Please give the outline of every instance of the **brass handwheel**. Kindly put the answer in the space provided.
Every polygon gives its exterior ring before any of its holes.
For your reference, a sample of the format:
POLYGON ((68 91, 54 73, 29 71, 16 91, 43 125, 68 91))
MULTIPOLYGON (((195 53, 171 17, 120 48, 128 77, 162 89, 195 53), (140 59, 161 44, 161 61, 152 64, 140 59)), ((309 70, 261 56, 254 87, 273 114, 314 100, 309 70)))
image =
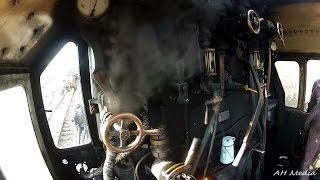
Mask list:
POLYGON ((159 133, 158 129, 145 130, 139 118, 133 114, 129 113, 122 113, 114 115, 107 118, 106 122, 102 125, 101 132, 103 142, 107 147, 111 151, 117 153, 131 152, 138 148, 143 141, 144 137, 148 135, 158 135, 159 133), (133 124, 137 127, 132 127, 131 126, 129 130, 129 124, 133 124), (114 138, 118 140, 118 142, 113 142, 114 138), (134 130, 131 129, 134 128, 134 130))
POLYGON ((247 23, 249 28, 251 32, 255 34, 259 34, 260 30, 260 22, 264 19, 260 19, 256 12, 253 10, 249 10, 247 14, 247 23))

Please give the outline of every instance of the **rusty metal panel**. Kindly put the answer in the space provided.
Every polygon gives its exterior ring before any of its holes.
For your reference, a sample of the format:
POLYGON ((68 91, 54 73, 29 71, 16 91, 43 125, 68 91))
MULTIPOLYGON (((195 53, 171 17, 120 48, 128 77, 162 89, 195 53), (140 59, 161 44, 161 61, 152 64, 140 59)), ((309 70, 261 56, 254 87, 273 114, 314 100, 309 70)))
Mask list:
POLYGON ((38 42, 44 33, 48 30, 51 25, 53 21, 51 15, 51 13, 54 7, 55 0, 25 0, 21 1, 15 0, 1 0, 0 3, 0 63, 19 63, 20 59, 38 42))
POLYGON ((282 23, 284 30, 284 36, 286 43, 286 47, 279 47, 280 52, 310 53, 316 53, 316 54, 320 53, 320 2, 315 2, 311 3, 299 3, 279 6, 272 9, 272 18, 276 21, 278 21, 282 23))

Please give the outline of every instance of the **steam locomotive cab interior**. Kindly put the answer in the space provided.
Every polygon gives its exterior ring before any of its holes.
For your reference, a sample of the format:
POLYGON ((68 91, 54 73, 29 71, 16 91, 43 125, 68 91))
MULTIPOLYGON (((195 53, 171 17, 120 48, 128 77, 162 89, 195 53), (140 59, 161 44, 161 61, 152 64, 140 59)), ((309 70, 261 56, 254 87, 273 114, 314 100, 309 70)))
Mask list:
POLYGON ((280 171, 299 171, 304 156, 307 133, 303 129, 308 115, 307 108, 313 82, 320 77, 319 11, 320 3, 312 1, 283 0, 277 1, 244 0, 165 0, 159 1, 137 0, 74 0, 70 1, 54 0, 1 0, 0 8, 0 179, 55 179, 64 180, 77 179, 108 180, 162 180, 197 179, 201 180, 262 179, 298 179, 300 176, 281 176, 280 171))

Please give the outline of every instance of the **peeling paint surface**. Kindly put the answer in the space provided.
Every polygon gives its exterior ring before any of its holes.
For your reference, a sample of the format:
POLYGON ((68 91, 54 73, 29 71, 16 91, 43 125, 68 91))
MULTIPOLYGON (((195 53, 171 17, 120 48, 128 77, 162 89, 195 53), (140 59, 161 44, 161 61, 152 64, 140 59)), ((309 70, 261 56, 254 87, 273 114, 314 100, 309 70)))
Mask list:
POLYGON ((286 46, 279 46, 279 50, 283 52, 308 53, 320 53, 320 48, 319 50, 320 42, 320 2, 315 2, 313 3, 299 3, 280 6, 272 10, 273 14, 273 18, 274 20, 282 23, 284 30, 284 37, 286 46))
POLYGON ((48 30, 52 23, 51 12, 54 6, 54 0, 45 1, 41 0, 31 0, 11 1, 5 0, 0 2, 0 62, 6 62, 19 61, 40 39, 44 33, 48 30))

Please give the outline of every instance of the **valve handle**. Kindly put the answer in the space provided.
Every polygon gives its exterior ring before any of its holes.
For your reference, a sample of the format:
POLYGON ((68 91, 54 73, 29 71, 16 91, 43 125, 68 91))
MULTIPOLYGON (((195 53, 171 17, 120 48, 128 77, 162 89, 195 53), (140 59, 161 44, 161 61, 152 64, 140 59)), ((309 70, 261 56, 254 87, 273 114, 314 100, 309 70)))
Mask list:
POLYGON ((283 27, 281 23, 279 22, 276 23, 278 36, 281 41, 283 45, 284 47, 285 45, 284 38, 283 27))
POLYGON ((152 136, 160 134, 158 133, 160 132, 156 129, 145 130, 142 124, 140 119, 132 113, 118 113, 120 114, 112 115, 107 119, 101 128, 101 134, 103 142, 107 147, 111 151, 117 153, 131 152, 140 146, 143 141, 144 137, 148 135, 152 136), (127 127, 133 122, 135 125, 137 130, 131 130, 127 127), (118 139, 118 142, 114 142, 113 139, 118 139))
POLYGON ((255 11, 253 10, 249 10, 247 14, 247 23, 250 30, 253 34, 259 34, 260 30, 260 23, 263 19, 264 18, 259 18, 259 17, 255 11))

